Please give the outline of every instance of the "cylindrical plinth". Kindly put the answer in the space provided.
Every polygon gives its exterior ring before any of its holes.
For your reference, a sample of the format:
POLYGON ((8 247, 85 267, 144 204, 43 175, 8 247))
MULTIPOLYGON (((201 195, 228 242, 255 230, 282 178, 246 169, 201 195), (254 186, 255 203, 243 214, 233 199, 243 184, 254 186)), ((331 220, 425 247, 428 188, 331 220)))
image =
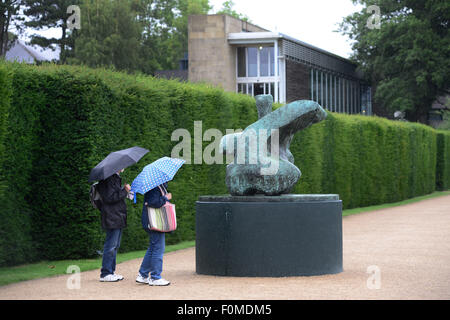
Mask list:
POLYGON ((337 195, 283 195, 278 197, 270 196, 202 196, 196 203, 196 272, 200 274, 228 276, 251 276, 268 277, 303 276, 342 273, 342 203, 337 195))

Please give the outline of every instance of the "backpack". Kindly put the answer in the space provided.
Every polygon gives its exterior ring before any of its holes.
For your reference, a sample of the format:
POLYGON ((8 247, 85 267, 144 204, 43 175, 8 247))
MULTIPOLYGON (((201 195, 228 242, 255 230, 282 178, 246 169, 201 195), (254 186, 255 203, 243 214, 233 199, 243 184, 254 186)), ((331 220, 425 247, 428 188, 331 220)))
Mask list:
POLYGON ((96 182, 90 186, 90 199, 92 206, 96 209, 100 210, 102 205, 102 200, 100 194, 97 189, 98 185, 98 182, 96 182))

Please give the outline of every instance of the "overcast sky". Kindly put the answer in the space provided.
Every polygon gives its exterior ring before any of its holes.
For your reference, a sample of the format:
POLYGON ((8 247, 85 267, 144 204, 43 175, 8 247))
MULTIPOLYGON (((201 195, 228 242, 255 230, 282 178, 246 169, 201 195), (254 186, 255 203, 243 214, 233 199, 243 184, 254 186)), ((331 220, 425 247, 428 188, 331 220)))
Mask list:
MULTIPOLYGON (((265 29, 275 32, 279 32, 323 49, 346 58, 348 58, 352 52, 350 43, 348 38, 337 32, 333 32, 344 17, 356 11, 360 11, 363 6, 353 4, 351 0, 233 0, 235 5, 234 10, 239 13, 247 15, 253 23, 265 29)), ((226 0, 208 0, 213 7, 212 13, 217 12, 222 7, 222 3, 226 0)))

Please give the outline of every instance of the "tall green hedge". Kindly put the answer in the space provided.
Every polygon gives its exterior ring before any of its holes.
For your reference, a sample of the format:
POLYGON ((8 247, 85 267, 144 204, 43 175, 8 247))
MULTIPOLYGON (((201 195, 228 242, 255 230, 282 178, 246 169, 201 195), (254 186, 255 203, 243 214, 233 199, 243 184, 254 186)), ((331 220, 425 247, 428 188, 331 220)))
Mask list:
POLYGON ((300 132, 295 136, 291 150, 296 158, 295 162, 302 172, 302 176, 295 189, 295 193, 337 193, 343 201, 344 208, 351 208, 398 201, 415 196, 434 192, 436 182, 436 131, 431 128, 421 124, 390 121, 382 118, 361 116, 352 116, 330 113, 325 121, 300 132))
POLYGON ((31 207, 30 196, 32 191, 31 184, 31 173, 36 137, 34 129, 37 115, 35 105, 40 99, 38 95, 34 95, 31 89, 37 86, 39 74, 36 70, 30 70, 26 73, 15 64, 13 69, 9 66, 0 65, 1 92, 0 103, 2 107, 3 130, 4 134, 2 150, 0 175, 1 179, 0 199, 1 203, 0 216, 0 244, 0 264, 15 264, 31 261, 37 257, 36 252, 33 247, 31 231, 31 207), (17 96, 14 92, 30 90, 29 95, 17 96), (30 81, 23 83, 25 75, 30 81), (9 79, 3 78, 6 73, 9 79))
POLYGON ((450 131, 438 131, 437 136, 437 156, 436 179, 437 190, 446 190, 450 189, 450 131))
MULTIPOLYGON (((100 214, 90 206, 88 177, 90 170, 110 152, 136 145, 151 150, 137 165, 129 167, 122 175, 124 182, 130 183, 145 165, 163 156, 170 156, 173 148, 180 141, 171 141, 172 132, 179 128, 186 128, 194 139, 194 121, 202 121, 202 135, 208 128, 217 128, 223 133, 228 129, 243 129, 257 119, 254 99, 245 95, 231 93, 206 85, 183 83, 137 75, 129 75, 105 70, 53 65, 39 66, 0 63, 0 147, 1 153, 0 190, 1 210, 0 265, 7 265, 42 259, 58 259, 92 257, 102 248, 104 235, 100 226, 100 214)), ((436 184, 444 190, 450 184, 448 154, 450 147, 449 136, 419 124, 395 122, 373 117, 352 116, 329 113, 326 120, 297 134, 290 146, 296 163, 303 173, 294 191, 298 193, 338 193, 346 208, 395 201, 434 191, 436 184)), ((177 206, 179 228, 167 237, 168 244, 195 238, 195 202, 199 195, 227 193, 225 182, 225 164, 202 164, 185 164, 169 186, 177 206)), ((126 251, 146 248, 148 239, 141 226, 142 198, 139 194, 137 204, 128 201, 128 226, 124 231, 121 250, 126 251)), ((203 140, 203 150, 212 142, 203 140)))

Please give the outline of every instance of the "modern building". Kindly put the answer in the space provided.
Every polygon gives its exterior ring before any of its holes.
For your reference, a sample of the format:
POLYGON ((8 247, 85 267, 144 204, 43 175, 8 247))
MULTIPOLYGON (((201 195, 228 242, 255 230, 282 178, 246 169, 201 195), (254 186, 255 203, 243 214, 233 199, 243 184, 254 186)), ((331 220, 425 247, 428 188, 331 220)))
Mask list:
POLYGON ((356 65, 349 60, 280 33, 270 31, 227 15, 194 15, 189 17, 188 32, 188 80, 192 82, 206 82, 219 86, 227 90, 252 95, 271 94, 276 102, 286 103, 302 99, 314 100, 330 111, 354 114, 372 115, 371 88, 356 70, 356 65))

